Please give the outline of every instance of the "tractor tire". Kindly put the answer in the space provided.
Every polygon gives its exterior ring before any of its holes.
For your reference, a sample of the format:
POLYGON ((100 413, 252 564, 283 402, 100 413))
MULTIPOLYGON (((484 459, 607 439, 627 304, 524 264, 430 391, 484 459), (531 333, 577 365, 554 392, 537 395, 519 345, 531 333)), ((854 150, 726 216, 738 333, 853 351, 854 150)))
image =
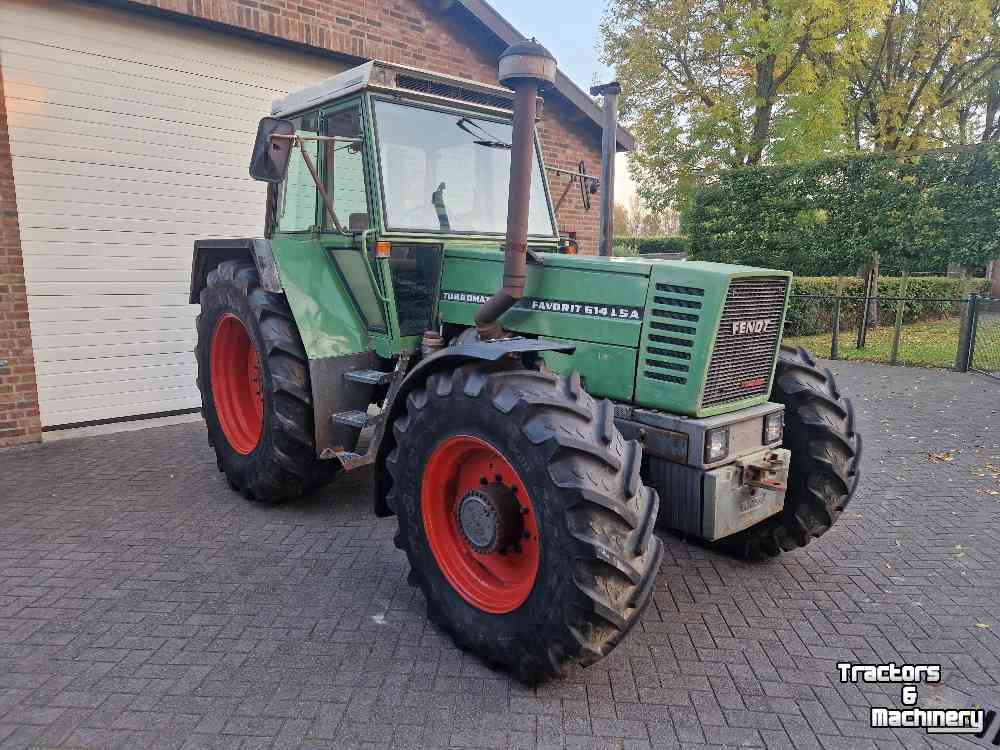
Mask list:
POLYGON ((588 665, 607 655, 628 633, 649 603, 663 548, 653 532, 660 500, 640 479, 641 446, 623 438, 614 424, 614 408, 610 401, 596 401, 582 389, 578 374, 565 378, 535 370, 503 369, 475 363, 430 375, 424 386, 409 393, 403 414, 392 424, 395 445, 385 461, 392 481, 387 500, 398 516, 397 546, 406 552, 411 568, 410 582, 423 590, 430 619, 449 634, 459 647, 475 653, 491 667, 508 669, 523 682, 534 683, 560 675, 569 663, 588 665))
POLYGON ((783 511, 719 542, 721 546, 746 558, 758 559, 803 547, 829 530, 852 498, 858 485, 862 438, 855 430, 854 412, 850 400, 842 397, 830 369, 820 369, 809 353, 801 348, 781 347, 770 400, 785 405, 784 447, 791 452, 788 484, 783 511))
POLYGON ((331 480, 340 467, 337 461, 317 461, 314 441, 312 401, 307 357, 290 310, 284 297, 262 289, 254 263, 228 260, 210 272, 200 298, 201 311, 196 322, 198 337, 196 350, 198 382, 209 443, 215 450, 218 465, 232 488, 255 502, 274 503, 297 497, 331 480))

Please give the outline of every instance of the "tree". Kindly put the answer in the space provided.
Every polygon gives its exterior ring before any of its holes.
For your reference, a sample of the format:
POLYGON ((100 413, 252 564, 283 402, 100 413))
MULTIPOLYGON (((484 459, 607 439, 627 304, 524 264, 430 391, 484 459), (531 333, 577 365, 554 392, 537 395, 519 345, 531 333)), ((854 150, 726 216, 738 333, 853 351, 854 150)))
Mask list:
POLYGON ((630 217, 628 209, 620 203, 615 202, 613 208, 613 216, 614 234, 616 237, 621 236, 627 236, 631 234, 630 229, 630 217))
POLYGON ((848 63, 851 80, 848 102, 854 146, 859 150, 870 147, 883 151, 903 152, 928 147, 997 140, 1000 102, 1000 0, 887 0, 886 8, 869 35, 863 53, 848 63))
POLYGON ((692 175, 703 168, 756 165, 763 162, 814 157, 844 148, 843 104, 848 82, 845 71, 830 63, 864 43, 864 32, 883 0, 611 0, 602 28, 605 61, 616 66, 623 89, 622 113, 632 126, 639 147, 629 163, 645 202, 652 210, 665 209, 671 201, 684 196, 692 175))

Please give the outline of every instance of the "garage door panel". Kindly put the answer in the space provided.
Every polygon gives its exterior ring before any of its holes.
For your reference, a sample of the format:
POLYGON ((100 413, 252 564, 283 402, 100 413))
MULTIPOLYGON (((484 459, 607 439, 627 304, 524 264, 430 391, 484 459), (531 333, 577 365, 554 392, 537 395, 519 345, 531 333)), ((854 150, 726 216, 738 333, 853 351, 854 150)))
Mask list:
POLYGON ((169 318, 155 318, 104 320, 85 320, 61 322, 47 321, 40 322, 35 331, 40 341, 48 345, 62 345, 89 344, 93 342, 88 337, 100 336, 108 338, 114 342, 131 342, 151 339, 150 331, 162 331, 171 340, 188 336, 194 341, 195 329, 194 316, 187 318, 178 316, 169 318), (66 337, 62 340, 54 337, 66 337))
POLYGON ((187 176, 176 173, 161 173, 134 167, 96 167, 85 162, 52 161, 44 158, 31 158, 23 157, 19 160, 22 168, 19 173, 24 176, 24 182, 29 185, 46 185, 55 180, 65 180, 65 185, 80 185, 82 190, 89 190, 97 187, 112 191, 121 186, 120 195, 134 195, 187 194, 189 190, 192 197, 209 194, 217 201, 222 200, 239 205, 263 206, 266 188, 263 184, 249 180, 239 183, 239 192, 233 193, 233 183, 227 179, 215 179, 211 176, 187 176))
MULTIPOLYGON (((164 159, 173 164, 191 163, 203 167, 230 167, 235 162, 245 161, 249 163, 249 156, 253 147, 252 135, 240 147, 230 146, 223 150, 208 144, 194 143, 180 136, 173 137, 173 143, 169 142, 170 137, 152 138, 146 141, 134 140, 119 135, 115 128, 95 131, 90 134, 80 134, 54 129, 24 128, 18 132, 20 142, 40 145, 52 149, 66 149, 122 155, 133 157, 126 163, 132 163, 135 157, 164 159)), ((245 171, 240 177, 250 179, 245 171)))
POLYGON ((37 143, 71 145, 75 144, 127 153, 144 153, 152 149, 162 149, 161 155, 173 158, 182 158, 193 153, 211 154, 219 161, 230 162, 234 159, 249 159, 254 137, 222 139, 211 136, 214 134, 225 135, 221 130, 203 129, 204 136, 195 135, 189 128, 179 125, 173 129, 177 132, 125 126, 119 117, 114 124, 101 124, 91 120, 63 119, 57 128, 53 128, 50 117, 28 113, 13 112, 8 115, 8 125, 22 129, 25 140, 37 143))
POLYGON ((88 112, 109 112, 126 123, 140 127, 145 123, 160 121, 184 125, 193 128, 212 129, 223 133, 227 139, 235 139, 241 133, 233 126, 240 121, 234 117, 217 116, 207 113, 180 111, 173 109, 166 104, 162 106, 149 105, 121 100, 113 100, 102 97, 91 98, 83 94, 49 91, 37 86, 14 82, 9 84, 5 80, 5 91, 15 110, 55 116, 54 107, 71 108, 88 112))
POLYGON ((68 50, 84 51, 114 60, 123 60, 162 70, 176 71, 193 78, 247 84, 267 89, 277 86, 302 86, 302 77, 311 75, 309 65, 290 62, 296 59, 306 61, 308 56, 283 54, 279 49, 269 50, 270 69, 261 63, 261 45, 166 22, 67 2, 52 5, 73 8, 73 34, 68 36, 65 21, 54 14, 37 15, 29 3, 18 3, 7 10, 10 30, 7 36, 25 42, 68 50), (185 44, 171 34, 157 33, 158 27, 169 24, 182 37, 185 44))
MULTIPOLYGON (((181 210, 228 211, 243 213, 258 220, 262 210, 259 203, 235 202, 218 193, 192 187, 159 183, 153 184, 124 180, 118 180, 46 173, 26 173, 24 181, 18 183, 17 190, 18 202, 37 200, 73 203, 85 196, 89 204, 117 205, 162 206, 166 200, 181 210)), ((260 195, 262 201, 265 194, 262 189, 260 195)))
POLYGON ((90 309, 81 309, 74 320, 60 320, 54 319, 56 311, 48 310, 38 311, 32 322, 33 330, 41 334, 103 332, 117 332, 158 328, 177 328, 194 330, 194 320, 197 314, 197 306, 191 305, 184 307, 156 307, 157 314, 146 313, 146 308, 121 308, 118 317, 112 317, 113 311, 101 316, 97 314, 97 310, 104 311, 110 308, 90 309), (40 313, 49 313, 49 319, 40 313))
POLYGON ((258 118, 268 113, 273 99, 344 70, 343 64, 250 40, 74 0, 0 1, 0 43, 28 298, 43 426, 51 426, 198 407, 194 356, 196 307, 188 303, 192 249, 196 239, 260 236, 267 189, 247 176, 247 164, 258 118))
POLYGON ((68 399, 86 399, 92 403, 94 397, 119 396, 134 398, 136 394, 141 393, 180 389, 186 389, 190 384, 191 371, 180 371, 167 375, 154 375, 134 371, 130 373, 123 373, 116 379, 89 382, 81 385, 76 383, 60 385, 51 384, 47 386, 51 398, 50 404, 54 406, 59 402, 68 399))
POLYGON ((148 258, 154 260, 173 260, 189 267, 193 251, 192 247, 187 245, 167 244, 163 245, 147 244, 135 247, 113 244, 106 244, 89 241, 73 241, 64 242, 33 242, 29 251, 23 247, 25 264, 51 259, 66 258, 68 263, 75 264, 82 258, 93 257, 98 264, 106 260, 110 263, 115 263, 124 258, 135 258, 137 268, 143 268, 142 263, 148 258))
POLYGON ((85 78, 96 76, 130 89, 155 90, 162 87, 168 95, 180 94, 192 98, 220 101, 230 98, 242 99, 246 102, 269 102, 282 95, 274 92, 285 91, 283 87, 262 87, 240 81, 215 80, 210 75, 193 78, 190 74, 167 67, 155 67, 141 61, 112 57, 83 49, 69 49, 15 37, 5 36, 5 50, 10 57, 17 60, 22 69, 28 71, 58 69, 65 75, 85 78))
POLYGON ((187 114, 196 118, 213 117, 227 120, 252 118, 270 107, 269 101, 227 96, 202 100, 186 95, 164 91, 158 92, 107 82, 102 71, 93 71, 95 78, 87 80, 54 72, 35 70, 15 64, 4 65, 5 86, 10 85, 15 96, 26 99, 48 101, 73 97, 72 102, 92 100, 91 108, 115 111, 129 110, 136 106, 187 119, 187 114))
POLYGON ((186 353, 193 358, 193 340, 177 340, 166 342, 135 342, 115 343, 96 348, 86 347, 55 347, 40 349, 36 352, 37 360, 43 362, 94 361, 109 357, 124 357, 128 356, 139 357, 135 360, 139 362, 142 355, 167 353, 186 353))
POLYGON ((80 375, 86 375, 88 379, 99 380, 106 373, 113 373, 116 379, 129 379, 129 373, 149 367, 188 367, 193 375, 197 371, 193 353, 189 350, 170 353, 151 353, 140 355, 113 356, 83 360, 55 360, 36 363, 36 372, 39 379, 64 375, 73 377, 77 380, 64 382, 79 382, 80 375))
POLYGON ((57 333, 49 334, 41 333, 37 335, 40 346, 68 349, 73 347, 86 348, 101 346, 109 344, 141 344, 159 342, 190 342, 192 351, 195 343, 195 332, 193 326, 185 325, 175 318, 173 327, 166 327, 158 329, 150 325, 144 329, 129 331, 117 331, 102 333, 57 333))
MULTIPOLYGON (((13 157, 30 157, 49 160, 78 162, 101 167, 117 167, 134 170, 137 161, 143 170, 168 175, 178 174, 187 176, 220 178, 234 182, 250 182, 246 165, 222 165, 193 158, 183 161, 160 158, 154 155, 138 155, 104 149, 77 147, 59 144, 36 143, 26 139, 12 138, 10 145, 13 157)), ((230 190, 235 187, 230 183, 230 190)))
POLYGON ((35 127, 41 129, 52 128, 52 118, 59 119, 59 127, 71 132, 90 134, 97 132, 113 132, 132 139, 155 141, 162 135, 185 139, 195 146, 211 147, 216 145, 222 148, 242 147, 251 141, 254 134, 239 133, 230 129, 195 127, 183 122, 179 122, 66 105, 56 102, 44 102, 45 115, 41 113, 42 105, 34 101, 10 99, 7 112, 9 124, 13 127, 35 127))
POLYGON ((127 401, 111 399, 113 405, 89 408, 79 408, 80 404, 89 403, 88 400, 79 399, 58 402, 55 409, 46 404, 40 409, 42 424, 67 425, 103 420, 122 419, 138 415, 145 415, 173 411, 196 409, 200 407, 200 398, 194 395, 178 397, 172 392, 146 393, 142 395, 142 399, 127 401))
POLYGON ((76 308, 72 319, 68 319, 62 308, 43 308, 35 307, 31 318, 33 328, 37 320, 39 325, 49 325, 61 323, 65 325, 91 325, 99 321, 106 322, 111 325, 125 319, 139 321, 149 319, 159 319, 178 318, 193 321, 198 311, 198 306, 189 304, 179 305, 159 305, 151 304, 129 307, 116 307, 106 304, 99 307, 84 307, 76 308))
POLYGON ((32 294, 29 289, 28 303, 31 310, 41 308, 66 310, 66 316, 71 320, 76 310, 83 308, 134 307, 169 306, 190 307, 188 300, 188 289, 184 293, 154 294, 132 294, 110 295, 106 294, 92 295, 77 294, 50 296, 32 294))
MULTIPOLYGON (((242 226, 223 233, 204 231, 197 231, 197 227, 186 227, 189 231, 182 233, 168 234, 149 232, 107 231, 90 230, 97 242, 108 246, 137 247, 159 246, 171 244, 192 249, 194 240, 198 239, 259 236, 260 230, 259 226, 242 226)), ((63 228, 53 229, 38 227, 28 227, 21 225, 22 233, 28 231, 39 241, 53 241, 70 243, 80 236, 80 230, 63 228)))
POLYGON ((39 272, 47 271, 72 273, 79 272, 72 269, 91 270, 101 272, 125 269, 138 272, 175 271, 181 272, 187 278, 190 272, 191 254, 158 257, 154 256, 116 255, 104 255, 92 252, 78 255, 63 255, 53 254, 31 255, 25 257, 24 264, 26 271, 39 272))
MULTIPOLYGON (((191 79, 174 81, 152 76, 134 74, 144 70, 137 65, 84 65, 45 58, 41 56, 11 53, 16 63, 5 67, 4 77, 13 81, 31 83, 51 89, 86 94, 91 91, 96 95, 113 99, 124 99, 162 106, 163 100, 168 100, 180 109, 194 112, 213 111, 226 107, 231 112, 238 112, 243 117, 252 117, 258 114, 261 107, 269 107, 274 98, 281 95, 280 91, 260 90, 239 91, 240 87, 232 84, 221 84, 215 90, 189 84, 191 79)), ((66 57, 84 57, 81 53, 67 52, 66 57)), ((99 58, 94 58, 95 64, 103 61, 99 58)))
MULTIPOLYGON (((100 231, 158 232, 176 228, 179 209, 161 208, 149 208, 137 205, 133 210, 126 206, 112 206, 72 202, 72 213, 54 210, 61 208, 50 201, 21 206, 19 201, 21 223, 26 226, 45 226, 51 228, 64 228, 100 231)), ((215 228, 224 234, 229 233, 234 225, 254 224, 257 217, 221 212, 188 210, 184 214, 185 218, 201 227, 215 228)))
MULTIPOLYGON (((193 361, 189 363, 181 363, 136 367, 128 369, 105 369, 91 372, 88 379, 90 384, 103 387, 109 384, 139 380, 162 383, 170 379, 176 380, 178 384, 188 385, 197 370, 193 361)), ((47 388, 80 387, 75 373, 58 373, 38 376, 38 382, 47 388)))
POLYGON ((32 284, 49 282, 72 283, 130 283, 138 286, 149 281, 151 276, 155 277, 156 283, 187 287, 190 281, 190 268, 178 267, 169 270, 161 269, 151 272, 150 270, 118 267, 102 269, 98 268, 44 269, 32 269, 26 272, 27 280, 32 284))

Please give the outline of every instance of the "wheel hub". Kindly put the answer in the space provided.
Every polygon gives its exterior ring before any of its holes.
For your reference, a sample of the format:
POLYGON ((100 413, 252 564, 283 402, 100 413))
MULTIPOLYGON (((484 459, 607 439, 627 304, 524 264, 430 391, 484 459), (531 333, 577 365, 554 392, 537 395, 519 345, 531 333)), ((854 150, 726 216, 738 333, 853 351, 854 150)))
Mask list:
POLYGON ((420 490, 421 513, 427 541, 440 572, 457 593, 471 605, 484 612, 501 615, 515 610, 529 598, 539 571, 542 545, 537 514, 529 489, 512 465, 494 445, 479 437, 468 435, 456 435, 443 439, 431 453, 424 467, 420 490))
POLYGON ((242 455, 248 455, 256 448, 262 435, 264 403, 261 378, 261 369, 258 354, 246 327, 239 317, 231 313, 225 313, 218 321, 212 335, 210 353, 210 380, 215 412, 226 439, 234 451, 242 455))
POLYGON ((512 491, 504 485, 497 483, 467 492, 456 505, 456 511, 458 526, 468 544, 475 553, 488 554, 497 551, 503 552, 520 538, 523 528, 521 520, 521 509, 512 491))

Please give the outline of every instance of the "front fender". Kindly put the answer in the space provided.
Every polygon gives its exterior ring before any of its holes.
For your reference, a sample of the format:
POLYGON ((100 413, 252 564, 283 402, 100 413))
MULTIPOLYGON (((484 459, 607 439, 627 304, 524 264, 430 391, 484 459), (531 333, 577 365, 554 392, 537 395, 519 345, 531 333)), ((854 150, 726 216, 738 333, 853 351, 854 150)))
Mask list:
POLYGON ((396 444, 392 424, 404 411, 408 394, 425 383, 431 373, 454 369, 471 362, 496 362, 509 355, 520 355, 546 351, 575 352, 575 345, 564 342, 548 341, 542 339, 512 338, 483 342, 478 341, 447 347, 423 359, 410 371, 386 408, 383 436, 379 446, 375 462, 373 503, 375 516, 380 517, 395 515, 386 499, 391 485, 391 479, 385 469, 385 460, 396 444))

